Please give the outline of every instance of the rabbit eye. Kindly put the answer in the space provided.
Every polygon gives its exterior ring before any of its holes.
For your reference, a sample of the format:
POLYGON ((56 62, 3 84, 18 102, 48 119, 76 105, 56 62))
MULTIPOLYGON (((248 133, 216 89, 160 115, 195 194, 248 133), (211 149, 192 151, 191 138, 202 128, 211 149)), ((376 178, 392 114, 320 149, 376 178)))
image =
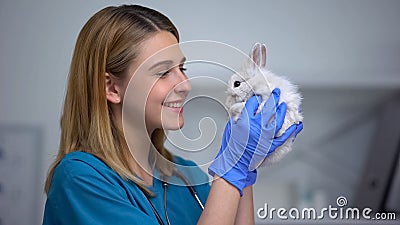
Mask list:
POLYGON ((234 83, 234 87, 239 87, 241 83, 240 81, 235 81, 234 83))

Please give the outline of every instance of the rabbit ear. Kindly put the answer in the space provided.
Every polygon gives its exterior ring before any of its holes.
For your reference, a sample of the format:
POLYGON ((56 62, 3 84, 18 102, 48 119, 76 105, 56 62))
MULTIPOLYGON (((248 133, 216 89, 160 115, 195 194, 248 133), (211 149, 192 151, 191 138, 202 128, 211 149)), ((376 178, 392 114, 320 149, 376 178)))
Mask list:
POLYGON ((261 62, 260 67, 262 68, 266 68, 267 66, 267 48, 265 44, 262 44, 261 47, 261 62))
POLYGON ((265 68, 266 66, 266 58, 267 50, 265 45, 263 44, 258 43, 254 44, 253 48, 250 54, 250 57, 254 63, 253 66, 258 67, 265 68))

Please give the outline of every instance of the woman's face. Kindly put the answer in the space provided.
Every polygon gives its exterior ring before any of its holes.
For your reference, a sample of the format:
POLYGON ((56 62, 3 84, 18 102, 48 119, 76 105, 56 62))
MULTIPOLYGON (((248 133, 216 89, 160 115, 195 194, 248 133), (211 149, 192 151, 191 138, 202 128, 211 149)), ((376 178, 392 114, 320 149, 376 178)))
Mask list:
POLYGON ((129 71, 130 77, 129 85, 127 86, 124 98, 124 114, 134 120, 134 117, 139 118, 144 116, 145 125, 148 132, 150 133, 157 128, 162 128, 166 130, 175 130, 180 128, 184 125, 183 112, 183 105, 191 87, 187 77, 184 72, 184 66, 185 58, 178 45, 177 39, 170 32, 161 31, 142 43, 140 53, 137 59, 130 67, 129 71))

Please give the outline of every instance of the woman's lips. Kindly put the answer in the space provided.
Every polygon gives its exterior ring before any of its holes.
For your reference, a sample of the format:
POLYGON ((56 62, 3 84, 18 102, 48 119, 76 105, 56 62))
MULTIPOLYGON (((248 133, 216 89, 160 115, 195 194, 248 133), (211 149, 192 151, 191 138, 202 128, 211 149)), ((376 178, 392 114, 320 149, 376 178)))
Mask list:
POLYGON ((164 108, 177 113, 183 113, 183 101, 174 101, 172 102, 165 102, 162 104, 164 108))

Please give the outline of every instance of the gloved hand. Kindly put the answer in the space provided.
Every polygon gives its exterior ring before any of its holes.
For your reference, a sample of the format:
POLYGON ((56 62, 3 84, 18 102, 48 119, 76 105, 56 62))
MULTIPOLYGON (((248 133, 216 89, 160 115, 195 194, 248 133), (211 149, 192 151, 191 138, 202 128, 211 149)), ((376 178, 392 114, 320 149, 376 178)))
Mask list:
POLYGON ((254 184, 256 176, 256 171, 249 172, 249 168, 255 168, 270 154, 278 147, 282 144, 281 140, 289 138, 297 129, 292 127, 274 143, 275 130, 279 130, 282 125, 286 111, 286 104, 281 104, 276 114, 277 120, 272 117, 275 115, 275 110, 279 101, 280 90, 275 88, 270 98, 265 104, 261 113, 255 114, 257 110, 259 103, 258 97, 254 96, 247 101, 244 109, 236 124, 232 119, 228 121, 223 136, 221 148, 216 158, 209 168, 209 174, 213 176, 216 174, 223 178, 236 187, 237 187, 241 195, 244 187, 254 184), (279 122, 278 127, 276 121, 279 122))
POLYGON ((250 165, 258 165, 266 157, 271 153, 270 147, 275 134, 276 121, 273 117, 276 111, 276 107, 279 101, 280 93, 280 89, 275 89, 272 93, 271 97, 267 100, 260 114, 255 114, 259 104, 259 97, 253 96, 246 102, 245 107, 236 123, 231 118, 228 122, 225 128, 219 153, 208 169, 211 176, 217 175, 223 178, 237 188, 242 196, 243 192, 249 172, 250 165), (257 157, 253 158, 256 152, 257 157))
MULTIPOLYGON (((276 134, 282 126, 283 124, 284 117, 286 113, 286 105, 285 103, 281 103, 278 108, 277 111, 278 112, 281 110, 279 109, 283 110, 283 115, 278 113, 277 114, 276 118, 277 124, 277 128, 275 134, 276 136, 276 134)), ((257 170, 255 169, 250 171, 249 170, 247 177, 244 182, 245 182, 243 189, 244 188, 245 188, 254 184, 255 184, 257 175, 257 170)), ((226 137, 226 133, 224 133, 224 134, 221 145, 221 149, 225 149, 227 144, 228 144, 229 138, 226 137)), ((231 128, 231 121, 228 121, 225 130, 229 131, 231 128)), ((222 152, 223 151, 220 151, 217 156, 218 157, 222 152)))
MULTIPOLYGON (((272 152, 276 150, 275 149, 279 147, 285 143, 287 139, 294 135, 292 141, 294 141, 298 134, 302 131, 303 127, 303 123, 301 122, 298 124, 294 124, 285 131, 280 137, 276 138, 273 139, 270 149, 272 154, 272 152)), ((277 127, 275 131, 275 135, 278 133, 282 126, 284 121, 284 117, 286 113, 286 103, 282 103, 278 106, 276 120, 277 126, 277 127), (284 111, 283 115, 279 112, 281 107, 284 111), (285 108, 284 110, 283 108, 284 106, 285 108)), ((248 175, 245 181, 245 187, 253 185, 256 181, 257 174, 257 170, 255 169, 250 171, 249 171, 248 175)))

